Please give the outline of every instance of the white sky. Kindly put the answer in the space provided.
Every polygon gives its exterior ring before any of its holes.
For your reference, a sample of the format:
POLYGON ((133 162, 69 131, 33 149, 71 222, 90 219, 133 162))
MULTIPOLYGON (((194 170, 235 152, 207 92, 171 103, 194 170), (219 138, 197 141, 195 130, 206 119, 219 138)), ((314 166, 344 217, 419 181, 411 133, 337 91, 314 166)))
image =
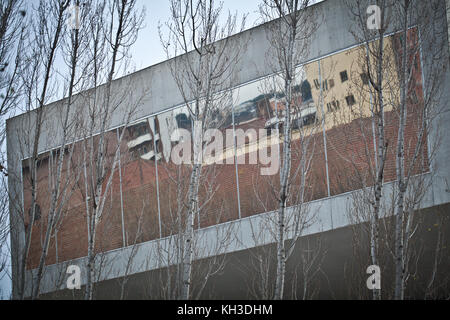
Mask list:
MULTIPOLYGON (((138 0, 138 7, 145 7, 146 11, 146 15, 144 25, 146 26, 140 32, 139 36, 132 50, 133 60, 134 66, 139 70, 166 60, 166 57, 160 42, 158 31, 158 23, 164 24, 170 17, 169 0, 138 0)), ((245 28, 248 29, 258 24, 260 17, 258 7, 262 0, 221 0, 223 4, 222 14, 226 15, 229 10, 232 14, 237 13, 240 18, 244 14, 248 14, 247 18, 245 28)), ((311 4, 323 1, 324 0, 311 0, 311 4)))

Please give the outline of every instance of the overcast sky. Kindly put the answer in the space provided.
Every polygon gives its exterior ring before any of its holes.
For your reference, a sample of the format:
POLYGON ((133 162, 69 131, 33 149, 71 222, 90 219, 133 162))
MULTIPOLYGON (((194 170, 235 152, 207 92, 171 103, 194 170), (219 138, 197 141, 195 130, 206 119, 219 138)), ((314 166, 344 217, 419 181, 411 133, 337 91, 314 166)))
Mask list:
MULTIPOLYGON (((133 62, 137 70, 139 70, 166 60, 166 57, 160 42, 158 31, 158 23, 164 24, 170 17, 169 0, 138 0, 139 7, 145 7, 146 15, 144 24, 145 28, 141 30, 138 38, 132 50, 133 62)), ((243 14, 247 14, 246 30, 261 22, 258 7, 262 0, 223 0, 223 6, 222 14, 226 15, 226 12, 237 13, 241 18, 243 14)), ((324 0, 311 0, 311 4, 322 1, 324 0)))
MULTIPOLYGON (((141 30, 138 38, 132 51, 133 61, 137 70, 139 70, 166 60, 165 54, 161 45, 158 32, 158 23, 164 24, 170 17, 169 0, 138 0, 140 7, 145 7, 146 11, 145 23, 145 28, 141 30)), ((258 5, 262 0, 223 0, 223 14, 229 11, 233 13, 237 12, 240 17, 244 14, 248 14, 246 26, 247 29, 252 27, 259 18, 258 5)))

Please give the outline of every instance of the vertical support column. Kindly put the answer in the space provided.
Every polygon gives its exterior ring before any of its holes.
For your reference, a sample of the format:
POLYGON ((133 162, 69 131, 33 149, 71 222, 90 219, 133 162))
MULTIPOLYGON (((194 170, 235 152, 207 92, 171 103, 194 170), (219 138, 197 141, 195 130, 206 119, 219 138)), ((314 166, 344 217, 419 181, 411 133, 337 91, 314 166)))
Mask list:
MULTIPOLYGON (((327 188, 327 192, 329 198, 331 195, 330 191, 329 170, 328 163, 327 146, 327 142, 325 124, 325 118, 323 95, 323 85, 321 69, 321 62, 319 59, 318 64, 319 77, 320 89, 320 99, 319 103, 321 107, 322 117, 323 140, 324 149, 325 161, 326 174, 327 188)), ((330 213, 331 229, 333 229, 333 222, 332 209, 330 206, 330 213)))
POLYGON ((233 94, 231 93, 230 97, 231 101, 232 113, 232 120, 233 134, 234 154, 235 171, 236 179, 236 184, 237 188, 236 189, 237 193, 238 205, 238 218, 240 219, 242 218, 241 211, 240 197, 239 180, 237 154, 237 140, 235 128, 235 120, 234 109, 233 94))
POLYGON ((326 171, 327 189, 328 197, 330 197, 330 193, 329 172, 328 164, 327 145, 326 131, 325 124, 325 118, 323 95, 323 86, 321 70, 321 63, 319 59, 318 64, 319 73, 320 93, 320 99, 319 103, 321 107, 322 117, 323 140, 324 145, 325 163, 326 167, 326 171))
MULTIPOLYGON (((123 247, 126 247, 127 245, 126 241, 125 228, 124 214, 123 199, 122 180, 122 175, 121 160, 121 156, 120 145, 119 148, 119 158, 118 162, 119 174, 119 184, 120 192, 121 212, 121 219, 122 229, 123 247)), ((119 128, 116 129, 116 133, 118 144, 120 139, 119 134, 119 128)), ((126 128, 122 129, 125 130, 125 129, 126 128)))
MULTIPOLYGON (((422 38, 421 33, 419 28, 417 28, 418 32, 419 42, 419 48, 420 66, 421 72, 422 88, 424 101, 427 101, 428 97, 427 89, 427 85, 425 76, 424 71, 426 64, 423 54, 422 47, 422 38)), ((427 157, 429 169, 429 172, 433 172, 435 158, 430 158, 432 151, 431 147, 433 144, 432 138, 433 134, 433 125, 429 122, 433 119, 428 119, 428 114, 426 117, 426 124, 425 124, 427 128, 431 128, 431 130, 427 132, 426 136, 427 142, 427 157)), ((435 184, 431 182, 430 189, 431 194, 431 198, 433 205, 435 202, 435 191, 434 193, 435 184)), ((450 23, 450 0, 446 0, 447 18, 447 23, 450 23)), ((450 25, 449 26, 449 41, 450 39, 450 25)))
POLYGON ((153 121, 149 120, 149 124, 152 130, 153 134, 153 145, 155 156, 155 177, 156 183, 157 203, 158 215, 159 231, 159 235, 161 239, 162 237, 161 214, 160 207, 160 201, 159 184, 158 163, 158 156, 156 142, 156 134, 157 136, 156 127, 156 122, 155 117, 152 117, 153 121))
MULTIPOLYGON (((372 118, 371 122, 372 128, 373 141, 374 155, 374 160, 375 168, 378 168, 377 149, 376 129, 375 128, 374 115, 373 108, 374 108, 372 91, 371 86, 372 88, 370 81, 369 82, 369 101, 371 112, 372 118)), ((369 48, 367 44, 366 45, 366 54, 368 59, 370 59, 369 54, 369 48)))
MULTIPOLYGON (((275 99, 276 125, 277 132, 279 132, 280 128, 279 127, 279 119, 278 100, 277 93, 276 78, 276 74, 273 78, 274 97, 275 99)), ((281 163, 281 159, 280 157, 281 151, 280 147, 281 143, 280 139, 277 144, 278 152, 278 162, 281 163)))

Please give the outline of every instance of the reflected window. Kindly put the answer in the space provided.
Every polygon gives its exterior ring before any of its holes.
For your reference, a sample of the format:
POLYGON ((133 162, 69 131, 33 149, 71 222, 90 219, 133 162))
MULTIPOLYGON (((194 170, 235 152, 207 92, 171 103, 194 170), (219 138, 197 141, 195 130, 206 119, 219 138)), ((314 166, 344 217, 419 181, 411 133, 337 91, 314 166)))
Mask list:
POLYGON ((334 79, 329 79, 329 85, 330 89, 334 87, 335 83, 334 84, 334 79))
POLYGON ((346 70, 341 72, 340 73, 341 82, 344 82, 348 80, 348 75, 346 70))
POLYGON ((336 111, 340 109, 340 105, 338 100, 335 100, 329 103, 327 103, 327 108, 328 112, 332 112, 336 111))
POLYGON ((160 158, 159 152, 162 148, 160 140, 159 127, 159 121, 155 121, 155 123, 153 126, 153 120, 150 118, 130 126, 127 128, 128 132, 127 145, 128 149, 134 160, 154 160, 156 155, 160 158), (154 145, 156 145, 156 153, 155 149, 154 145), (153 128, 151 130, 151 124, 153 128))
POLYGON ((314 106, 310 106, 301 110, 300 112, 293 115, 293 119, 292 126, 295 131, 295 129, 299 129, 302 127, 314 124, 316 123, 316 109, 314 106))
POLYGON ((360 74, 362 82, 364 85, 368 85, 369 83, 369 78, 367 73, 362 73, 360 74))
POLYGON ((301 87, 301 91, 303 102, 306 102, 313 99, 312 98, 311 88, 310 84, 308 80, 306 80, 302 82, 301 87))
POLYGON ((178 127, 183 129, 190 130, 191 128, 191 121, 185 113, 181 113, 181 114, 176 115, 176 120, 178 127))
POLYGON ((148 122, 147 121, 143 121, 145 122, 142 122, 133 126, 128 127, 129 134, 131 139, 135 139, 141 136, 148 134, 149 132, 148 122))
POLYGON ((316 121, 316 113, 313 113, 303 117, 302 119, 303 123, 303 126, 306 126, 314 124, 316 121))
POLYGON ((155 152, 153 150, 153 143, 151 142, 146 142, 132 149, 131 151, 135 159, 152 160, 153 160, 155 156, 155 152))
POLYGON ((301 117, 296 117, 293 119, 292 128, 294 130, 299 129, 303 127, 311 125, 316 123, 316 112, 314 112, 309 114, 308 114, 300 118, 301 117))
POLYGON ((320 84, 317 78, 316 80, 315 78, 314 83, 314 84, 317 90, 321 89, 320 88, 320 84))
POLYGON ((355 103, 355 99, 353 95, 350 95, 345 98, 346 100, 347 105, 350 106, 354 105, 355 103))
POLYGON ((257 112, 255 102, 251 101, 248 101, 236 107, 235 111, 234 112, 235 124, 237 125, 244 122, 250 121, 256 118, 257 118, 257 112))

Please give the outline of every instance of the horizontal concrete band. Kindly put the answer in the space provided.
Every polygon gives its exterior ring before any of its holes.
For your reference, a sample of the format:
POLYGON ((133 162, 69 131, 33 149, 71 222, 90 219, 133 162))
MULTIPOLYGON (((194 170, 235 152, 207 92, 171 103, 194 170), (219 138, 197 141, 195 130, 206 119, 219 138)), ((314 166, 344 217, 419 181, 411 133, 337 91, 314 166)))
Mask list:
MULTIPOLYGON (((195 259, 198 260, 221 254, 227 254, 260 246, 270 244, 275 242, 274 236, 275 232, 277 211, 264 213, 202 229, 196 231, 195 259)), ((95 276, 96 282, 109 280, 162 268, 175 264, 174 255, 176 251, 175 236, 164 238, 106 252, 97 256, 96 269, 101 271, 95 276)), ((302 214, 308 214, 313 220, 302 232, 302 237, 352 225, 349 214, 353 199, 361 194, 362 190, 357 190, 339 195, 306 203, 302 207, 302 214)), ((66 282, 69 275, 66 271, 69 265, 78 265, 81 270, 81 285, 86 284, 86 269, 87 257, 77 259, 47 266, 41 284, 41 294, 67 289, 66 282)), ((428 189, 419 209, 424 209, 449 202, 449 200, 442 197, 436 197, 436 190, 445 190, 445 181, 433 178, 431 172, 421 176, 427 184, 433 179, 432 187, 428 189)), ((385 206, 393 191, 394 183, 386 183, 383 189, 383 201, 385 206)), ((298 207, 289 207, 287 214, 287 221, 293 221, 294 214, 298 213, 298 207)), ((27 271, 27 283, 31 283, 31 276, 36 273, 37 269, 27 271)), ((291 240, 294 236, 293 230, 289 227, 286 239, 291 240)), ((26 295, 30 296, 30 287, 26 295)))

